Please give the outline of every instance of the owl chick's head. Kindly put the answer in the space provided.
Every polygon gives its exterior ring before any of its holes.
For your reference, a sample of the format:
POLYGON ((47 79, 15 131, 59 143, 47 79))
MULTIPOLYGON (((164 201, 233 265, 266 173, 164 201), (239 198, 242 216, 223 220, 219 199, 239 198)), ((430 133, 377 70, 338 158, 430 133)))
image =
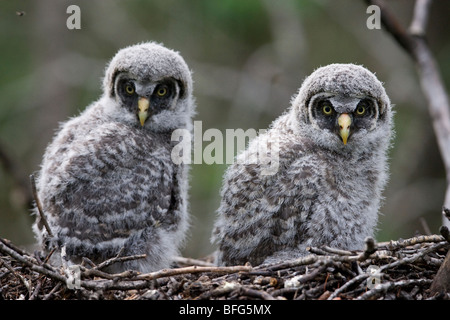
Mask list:
POLYGON ((391 139, 392 114, 390 101, 381 82, 377 79, 375 75, 364 67, 352 64, 332 64, 318 69, 306 78, 292 102, 292 110, 295 120, 295 124, 304 136, 308 137, 322 146, 333 149, 346 150, 359 146, 364 142, 375 143, 379 142, 385 143, 391 139))
POLYGON ((103 83, 104 97, 111 100, 109 114, 113 118, 131 125, 140 126, 153 131, 167 131, 186 126, 194 112, 195 106, 192 95, 193 87, 191 73, 184 59, 176 52, 154 42, 149 42, 120 49, 107 66, 103 83))

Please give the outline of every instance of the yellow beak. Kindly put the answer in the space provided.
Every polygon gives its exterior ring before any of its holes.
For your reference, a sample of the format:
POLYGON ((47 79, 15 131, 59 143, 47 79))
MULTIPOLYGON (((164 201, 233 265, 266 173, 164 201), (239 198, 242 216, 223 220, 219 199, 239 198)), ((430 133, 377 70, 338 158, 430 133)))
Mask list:
POLYGON ((146 120, 148 117, 148 111, 150 102, 148 98, 143 97, 139 97, 138 102, 138 115, 141 126, 144 126, 144 124, 146 120))
POLYGON ((347 143, 347 141, 350 133, 351 117, 346 113, 344 113, 340 115, 338 119, 339 129, 339 133, 341 137, 344 144, 345 146, 347 143))

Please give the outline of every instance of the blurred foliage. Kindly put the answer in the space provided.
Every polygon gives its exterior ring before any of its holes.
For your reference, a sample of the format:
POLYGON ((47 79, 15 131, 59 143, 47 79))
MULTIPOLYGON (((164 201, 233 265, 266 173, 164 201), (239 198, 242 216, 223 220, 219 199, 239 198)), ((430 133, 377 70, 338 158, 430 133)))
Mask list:
MULTIPOLYGON (((60 122, 76 115, 101 94, 100 82, 105 66, 119 48, 140 42, 153 40, 179 51, 193 71, 198 110, 195 120, 203 120, 203 129, 249 128, 264 129, 289 106, 290 99, 306 76, 319 66, 335 62, 351 62, 365 65, 383 81, 397 112, 395 121, 397 134, 391 154, 391 177, 379 226, 378 241, 411 236, 417 231, 424 232, 424 221, 435 234, 441 223, 440 213, 445 191, 445 177, 425 101, 418 83, 415 67, 409 58, 383 30, 366 29, 366 6, 364 1, 298 0, 218 0, 100 1, 2 0, 0 4, 0 147, 13 161, 16 171, 23 175, 22 181, 26 181, 29 174, 38 170, 42 155, 60 122), (67 8, 72 3, 81 8, 81 30, 66 29, 67 8)), ((192 165, 191 194, 192 229, 183 254, 193 257, 201 257, 213 251, 209 239, 215 212, 219 204, 219 192, 226 165, 192 165)), ((25 246, 33 242, 27 195, 8 169, 0 165, 0 235, 25 246)), ((434 1, 428 31, 430 44, 436 56, 446 83, 450 83, 450 36, 444 30, 450 10, 450 1, 434 1)), ((405 25, 409 24, 414 1, 393 0, 388 3, 405 25)))

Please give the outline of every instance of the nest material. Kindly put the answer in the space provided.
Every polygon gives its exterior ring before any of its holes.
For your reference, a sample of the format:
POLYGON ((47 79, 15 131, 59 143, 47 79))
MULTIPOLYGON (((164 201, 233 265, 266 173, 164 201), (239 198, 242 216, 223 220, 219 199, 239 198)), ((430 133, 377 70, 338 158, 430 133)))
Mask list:
POLYGON ((125 300, 157 299, 172 300, 235 300, 292 300, 361 299, 450 299, 450 293, 431 293, 430 287, 449 250, 450 245, 444 236, 438 235, 413 237, 409 239, 375 244, 372 238, 367 240, 365 251, 346 251, 327 247, 309 248, 309 255, 294 260, 272 265, 217 267, 206 261, 182 258, 176 259, 177 267, 145 274, 129 271, 118 274, 106 274, 102 269, 119 260, 143 258, 141 256, 125 257, 116 257, 96 266, 87 260, 76 269, 78 273, 70 273, 68 266, 56 267, 48 264, 45 257, 41 257, 39 252, 31 255, 4 239, 0 239, 0 299, 92 299, 125 300))

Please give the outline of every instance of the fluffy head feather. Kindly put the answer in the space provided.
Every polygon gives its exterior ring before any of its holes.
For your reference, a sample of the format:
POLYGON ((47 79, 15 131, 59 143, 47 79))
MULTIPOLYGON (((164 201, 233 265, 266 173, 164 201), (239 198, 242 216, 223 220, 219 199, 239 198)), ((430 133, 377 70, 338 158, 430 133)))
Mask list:
POLYGON ((379 103, 381 107, 381 113, 384 113, 391 108, 390 100, 382 84, 372 72, 362 66, 351 64, 330 64, 319 68, 305 79, 298 93, 293 99, 292 104, 296 110, 300 122, 305 122, 307 115, 307 105, 312 96, 321 92, 337 93, 348 96, 369 96, 375 98, 379 103))
POLYGON ((192 80, 191 73, 185 61, 178 53, 159 44, 151 42, 126 47, 120 50, 117 53, 109 63, 106 69, 103 84, 104 93, 110 96, 114 96, 114 80, 118 73, 122 72, 126 72, 142 80, 146 80, 157 81, 167 77, 171 77, 181 82, 184 90, 182 97, 192 94, 192 80))
POLYGON ((193 83, 191 73, 185 61, 178 53, 159 44, 151 42, 126 47, 120 50, 117 53, 109 63, 106 69, 103 84, 104 94, 100 101, 99 105, 109 105, 109 109, 104 110, 106 115, 118 121, 129 123, 135 123, 136 115, 131 113, 125 114, 123 109, 118 102, 118 98, 114 88, 116 78, 119 74, 124 73, 130 78, 143 82, 151 82, 155 83, 169 78, 177 82, 179 87, 179 92, 174 108, 167 109, 152 116, 145 124, 146 129, 156 132, 165 132, 180 128, 184 128, 191 129, 191 119, 195 112, 195 101, 192 94, 193 88, 193 83))

